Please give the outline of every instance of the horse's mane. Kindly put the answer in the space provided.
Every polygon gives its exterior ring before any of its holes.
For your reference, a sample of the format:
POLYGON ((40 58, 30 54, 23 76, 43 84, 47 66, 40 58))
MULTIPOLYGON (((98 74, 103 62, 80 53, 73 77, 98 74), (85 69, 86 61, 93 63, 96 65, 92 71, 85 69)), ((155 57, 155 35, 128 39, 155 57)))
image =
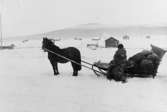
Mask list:
POLYGON ((43 44, 44 48, 55 51, 62 50, 57 46, 55 45, 53 40, 52 39, 44 38, 43 39, 43 44))

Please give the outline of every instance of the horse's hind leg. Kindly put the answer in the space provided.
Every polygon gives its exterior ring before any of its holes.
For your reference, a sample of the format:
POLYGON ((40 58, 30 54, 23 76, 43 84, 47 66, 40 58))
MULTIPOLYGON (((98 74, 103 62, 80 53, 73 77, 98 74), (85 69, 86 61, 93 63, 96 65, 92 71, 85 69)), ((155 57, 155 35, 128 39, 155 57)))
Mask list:
POLYGON ((58 63, 56 63, 54 64, 55 68, 55 75, 58 75, 59 74, 58 67, 58 63))
POLYGON ((78 64, 77 66, 76 64, 71 62, 73 69, 73 76, 78 76, 78 72, 77 68, 78 64))

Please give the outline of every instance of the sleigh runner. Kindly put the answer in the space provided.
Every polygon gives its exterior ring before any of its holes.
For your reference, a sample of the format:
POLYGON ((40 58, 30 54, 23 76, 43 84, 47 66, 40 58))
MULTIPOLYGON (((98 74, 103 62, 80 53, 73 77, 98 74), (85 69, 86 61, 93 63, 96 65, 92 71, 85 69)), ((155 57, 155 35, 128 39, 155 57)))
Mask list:
POLYGON ((103 63, 105 62, 97 61, 99 62, 95 62, 92 66, 92 69, 97 76, 105 75, 106 76, 107 71, 110 65, 109 63, 103 63), (100 74, 99 72, 95 71, 96 69, 102 73, 100 74))

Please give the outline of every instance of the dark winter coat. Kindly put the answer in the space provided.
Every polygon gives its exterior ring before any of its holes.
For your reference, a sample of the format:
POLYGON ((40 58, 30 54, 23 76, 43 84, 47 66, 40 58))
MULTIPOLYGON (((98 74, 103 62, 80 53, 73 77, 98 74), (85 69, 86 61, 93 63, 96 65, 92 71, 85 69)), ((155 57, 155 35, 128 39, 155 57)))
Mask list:
POLYGON ((124 72, 125 65, 127 60, 126 50, 123 48, 122 49, 118 49, 115 54, 114 57, 114 58, 110 63, 110 65, 107 72, 107 77, 109 80, 114 79, 115 81, 119 81, 126 82, 126 74, 124 72))
POLYGON ((115 54, 114 57, 114 62, 116 65, 123 64, 125 63, 127 59, 126 51, 123 47, 122 49, 118 49, 115 54))

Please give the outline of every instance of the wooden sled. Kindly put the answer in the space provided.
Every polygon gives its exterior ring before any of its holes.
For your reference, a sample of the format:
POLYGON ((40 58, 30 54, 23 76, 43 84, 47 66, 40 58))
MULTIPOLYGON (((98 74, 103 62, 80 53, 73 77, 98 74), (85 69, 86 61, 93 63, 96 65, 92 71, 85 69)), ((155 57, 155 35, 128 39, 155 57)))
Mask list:
POLYGON ((110 63, 103 63, 105 62, 102 63, 101 61, 97 61, 99 62, 95 62, 92 66, 92 69, 97 76, 103 76, 101 75, 106 76, 107 71, 110 65, 108 64, 110 63), (98 69, 99 72, 97 72, 98 69))
MULTIPOLYGON (((97 76, 103 76, 101 75, 106 76, 108 69, 110 65, 109 63, 106 63, 99 61, 97 62, 96 62, 92 65, 92 69, 97 76)), ((167 51, 163 49, 153 45, 151 45, 151 50, 148 52, 154 52, 159 58, 160 63, 162 59, 166 52, 167 51)), ((131 74, 130 75, 131 77, 131 75, 135 77, 138 76, 136 77, 145 77, 146 76, 146 77, 150 75, 145 75, 143 76, 143 74, 139 72, 135 71, 137 72, 133 72, 133 67, 132 68, 132 71, 129 71, 127 73, 131 74), (131 72, 133 73, 132 75, 131 72)), ((137 54, 137 56, 138 54, 140 58, 141 53, 145 53, 143 51, 137 54)), ((127 66, 126 69, 128 70, 130 66, 127 66)), ((136 68, 139 69, 141 68, 136 68)), ((129 62, 129 59, 128 60, 129 62)))

